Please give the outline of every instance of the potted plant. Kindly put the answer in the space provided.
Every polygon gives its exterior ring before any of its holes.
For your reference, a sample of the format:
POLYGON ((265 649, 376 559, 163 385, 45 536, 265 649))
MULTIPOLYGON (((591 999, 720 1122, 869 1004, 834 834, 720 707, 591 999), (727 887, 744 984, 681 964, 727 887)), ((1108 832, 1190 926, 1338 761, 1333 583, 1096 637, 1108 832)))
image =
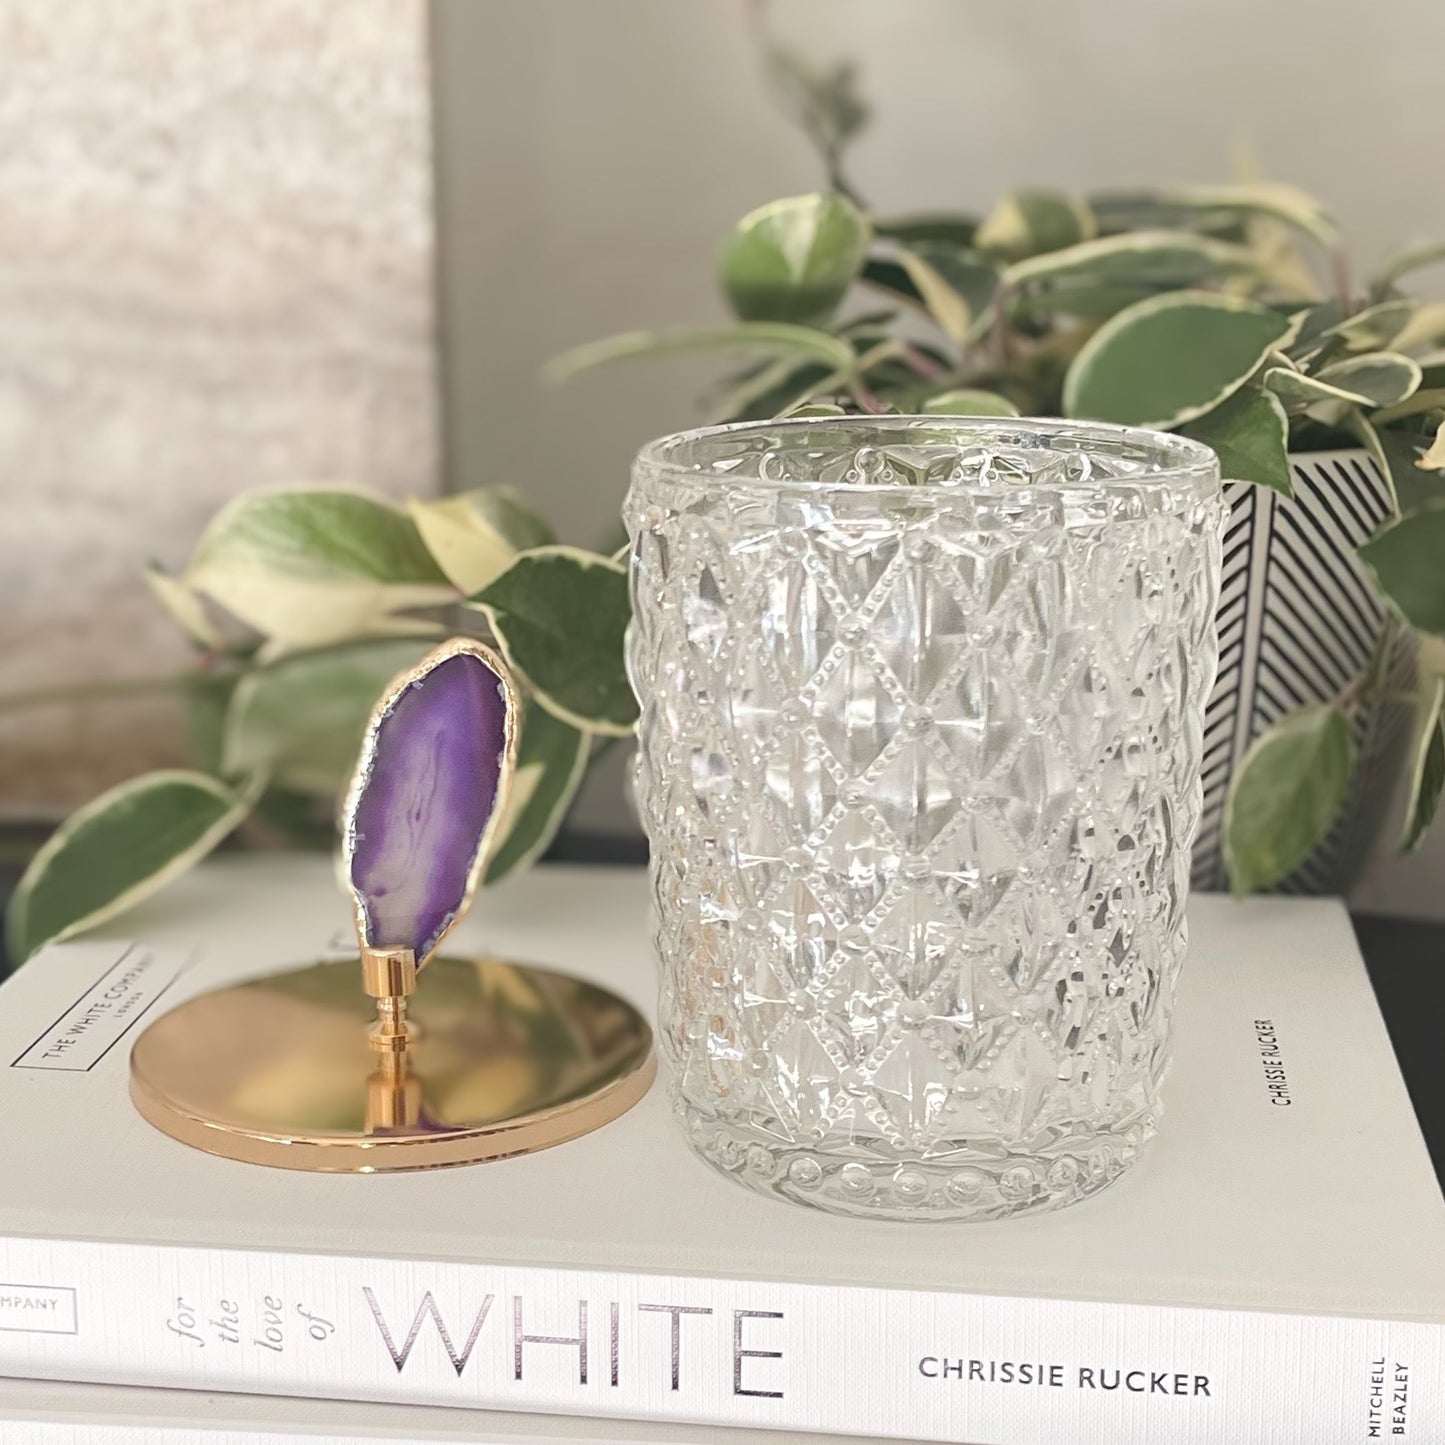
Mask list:
POLYGON ((743 218, 724 242, 718 269, 735 322, 697 331, 631 333, 577 349, 555 363, 559 378, 612 361, 693 351, 737 352, 744 363, 708 398, 715 420, 748 420, 812 409, 1077 417, 1183 432, 1214 447, 1232 484, 1220 612, 1221 666, 1205 732, 1205 804, 1193 865, 1197 886, 1325 892, 1345 889, 1370 848, 1400 769, 1411 775, 1405 848, 1416 846, 1435 813, 1445 772, 1442 707, 1445 619, 1445 305, 1416 301, 1401 288, 1410 272, 1445 258, 1445 245, 1404 251, 1363 286, 1354 281, 1334 222, 1314 199, 1290 186, 1263 183, 1080 195, 1021 189, 980 217, 953 211, 898 217, 873 213, 843 173, 844 150, 867 116, 847 65, 823 72, 774 49, 773 72, 827 167, 829 190, 770 202, 743 218))
MULTIPOLYGON (((739 222, 722 247, 721 279, 735 322, 681 333, 636 332, 560 357, 554 377, 615 361, 696 351, 738 354, 743 362, 709 398, 718 421, 832 410, 1071 415, 1183 431, 1214 446, 1234 483, 1221 611, 1222 671, 1207 723, 1205 813, 1194 869, 1202 887, 1342 889, 1364 858, 1396 776, 1410 776, 1404 847, 1415 848, 1435 814, 1445 776, 1445 378, 1445 304, 1415 301, 1401 289, 1410 272, 1445 258, 1445 244, 1403 251, 1364 287, 1353 282, 1333 221, 1313 199, 1286 185, 1256 184, 1080 196, 1030 189, 1006 197, 984 218, 951 211, 894 218, 872 213, 844 173, 846 147, 868 116, 848 65, 820 71, 774 48, 772 73, 824 161, 828 189, 767 204, 739 222)), ((7 920, 13 957, 116 915, 231 837, 331 839, 331 811, 376 693, 444 629, 492 637, 520 674, 527 700, 514 813, 488 882, 528 864, 554 837, 591 758, 636 721, 621 657, 628 607, 622 561, 564 546, 518 496, 490 488, 401 508, 353 491, 312 490, 245 495, 218 515, 179 575, 150 570, 148 583, 196 647, 194 667, 154 684, 177 691, 191 712, 195 768, 131 779, 79 810, 41 848, 24 876, 7 920)), ((55 698, 0 698, 8 709, 55 698)))

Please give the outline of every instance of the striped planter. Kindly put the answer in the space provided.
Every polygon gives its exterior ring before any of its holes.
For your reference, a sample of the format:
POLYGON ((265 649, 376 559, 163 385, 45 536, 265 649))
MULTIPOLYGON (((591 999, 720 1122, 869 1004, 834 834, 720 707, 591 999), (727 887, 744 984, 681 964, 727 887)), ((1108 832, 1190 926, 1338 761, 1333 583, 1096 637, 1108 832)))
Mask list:
MULTIPOLYGON (((1385 666, 1396 690, 1408 690, 1413 676, 1414 645, 1387 615, 1355 557, 1356 546, 1373 535, 1390 514, 1389 491, 1374 462, 1362 449, 1292 456, 1293 496, 1287 499, 1266 488, 1231 484, 1219 611, 1220 673, 1206 713, 1203 812, 1193 856, 1193 887, 1210 890, 1227 888, 1222 851, 1222 823, 1228 783, 1250 743, 1269 726, 1298 707, 1331 698, 1368 663, 1377 645, 1386 648, 1385 666)), ((1352 720, 1360 759, 1344 809, 1320 848, 1279 887, 1281 892, 1318 894, 1346 892, 1368 858, 1403 767, 1410 713, 1401 705, 1365 705, 1352 720)))

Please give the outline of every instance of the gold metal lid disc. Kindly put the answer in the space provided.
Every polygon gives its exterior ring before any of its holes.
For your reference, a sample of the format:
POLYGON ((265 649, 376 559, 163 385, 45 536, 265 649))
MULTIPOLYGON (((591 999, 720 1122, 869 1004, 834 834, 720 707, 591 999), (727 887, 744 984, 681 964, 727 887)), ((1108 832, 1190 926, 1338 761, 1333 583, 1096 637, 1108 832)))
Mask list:
POLYGON ((548 970, 501 960, 430 960, 407 1005, 411 1034, 401 1062, 367 1042, 374 1002, 359 988, 355 961, 323 963, 196 996, 149 1025, 131 1056, 131 1095, 139 1111, 154 1126, 191 1147, 246 1162, 311 1171, 369 1173, 444 1167, 528 1153, 580 1136, 620 1116, 645 1094, 656 1072, 651 1029, 635 1007, 603 988, 548 970))

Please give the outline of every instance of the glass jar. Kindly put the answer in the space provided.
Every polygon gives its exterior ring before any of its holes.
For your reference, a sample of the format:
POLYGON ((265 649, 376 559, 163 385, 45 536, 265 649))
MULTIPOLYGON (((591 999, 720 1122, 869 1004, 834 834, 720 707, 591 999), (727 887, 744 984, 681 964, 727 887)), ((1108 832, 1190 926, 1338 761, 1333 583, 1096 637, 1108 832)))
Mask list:
POLYGON ((1060 421, 884 416, 761 422, 698 430, 654 442, 639 454, 627 503, 634 602, 627 661, 642 707, 637 787, 650 844, 661 980, 660 1037, 676 1110, 697 1153, 750 1187, 845 1214, 912 1219, 989 1219, 1071 1203, 1116 1179, 1154 1129, 1185 927, 1190 843, 1199 817, 1202 715, 1216 669, 1215 623, 1224 507, 1214 453, 1180 436, 1060 421))

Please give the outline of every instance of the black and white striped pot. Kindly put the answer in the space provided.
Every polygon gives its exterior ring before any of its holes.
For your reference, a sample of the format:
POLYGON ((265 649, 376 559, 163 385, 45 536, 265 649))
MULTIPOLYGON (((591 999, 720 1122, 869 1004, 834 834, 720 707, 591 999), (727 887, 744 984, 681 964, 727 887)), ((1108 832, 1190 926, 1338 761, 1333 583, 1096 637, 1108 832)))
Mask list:
MULTIPOLYGON (((1389 489, 1372 459, 1362 449, 1292 455, 1293 497, 1265 488, 1231 483, 1219 611, 1220 673, 1206 713, 1203 811, 1193 855, 1193 887, 1203 889, 1226 888, 1221 828, 1228 784, 1252 740, 1282 716, 1302 706, 1332 698, 1367 665, 1377 647, 1382 647, 1393 691, 1408 691, 1414 670, 1414 645, 1384 609, 1355 555, 1357 546, 1375 533, 1390 514, 1389 489)), ((1352 721, 1360 760, 1341 816, 1315 853, 1282 885, 1280 891, 1317 894, 1347 891, 1372 850, 1404 763, 1410 709, 1398 704, 1360 706, 1352 721)))

